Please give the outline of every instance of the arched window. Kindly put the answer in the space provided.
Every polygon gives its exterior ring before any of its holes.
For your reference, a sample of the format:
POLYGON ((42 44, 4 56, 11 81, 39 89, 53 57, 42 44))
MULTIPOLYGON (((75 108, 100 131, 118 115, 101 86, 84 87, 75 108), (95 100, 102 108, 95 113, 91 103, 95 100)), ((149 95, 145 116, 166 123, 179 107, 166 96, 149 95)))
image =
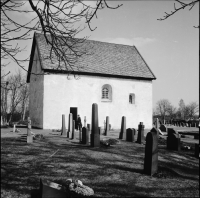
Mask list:
POLYGON ((104 101, 112 101, 112 87, 108 84, 106 84, 102 86, 101 93, 101 100, 104 101))
POLYGON ((131 93, 130 95, 129 93, 129 103, 131 104, 135 104, 135 94, 131 93))

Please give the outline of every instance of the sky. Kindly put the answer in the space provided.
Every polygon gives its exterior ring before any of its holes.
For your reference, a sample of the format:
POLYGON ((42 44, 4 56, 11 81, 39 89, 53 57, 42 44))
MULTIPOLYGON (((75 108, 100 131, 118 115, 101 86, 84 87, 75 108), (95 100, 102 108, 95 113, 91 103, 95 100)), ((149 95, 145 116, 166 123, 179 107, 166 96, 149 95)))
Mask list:
MULTIPOLYGON (((97 27, 96 31, 91 31, 87 28, 76 36, 80 38, 88 35, 90 40, 94 40, 135 46, 153 72, 157 79, 153 81, 153 107, 155 107, 157 102, 162 99, 168 99, 176 108, 181 98, 186 104, 199 101, 199 29, 192 27, 199 25, 199 5, 194 6, 192 10, 186 8, 178 12, 166 20, 162 21, 156 20, 165 16, 165 12, 170 13, 174 8, 174 0, 160 1, 143 0, 145 1, 107 1, 108 5, 115 7, 118 5, 123 4, 119 9, 110 9, 106 8, 97 12, 97 19, 93 18, 91 25, 93 28, 97 27)), ((20 57, 26 57, 30 55, 31 50, 32 40, 28 40, 22 44, 26 46, 26 51, 21 53, 20 57)), ((4 72, 9 71, 13 74, 20 68, 15 64, 13 63, 5 68, 4 72)), ((14 18, 21 20, 22 22, 32 17, 30 14, 24 14, 19 16, 13 14, 14 18)), ((94 1, 90 1, 89 4, 94 4, 94 1)), ((27 70, 28 66, 28 62, 25 67, 27 70)), ((85 25, 84 20, 81 25, 85 25)))

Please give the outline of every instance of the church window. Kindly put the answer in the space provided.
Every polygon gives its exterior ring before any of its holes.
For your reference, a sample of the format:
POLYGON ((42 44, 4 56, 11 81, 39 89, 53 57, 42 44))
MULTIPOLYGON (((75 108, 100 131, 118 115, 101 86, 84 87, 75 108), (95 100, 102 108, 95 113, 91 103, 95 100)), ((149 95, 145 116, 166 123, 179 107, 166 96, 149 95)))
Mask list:
POLYGON ((135 94, 131 93, 130 95, 129 93, 129 103, 131 104, 135 104, 135 94))
POLYGON ((101 96, 101 101, 109 102, 112 101, 112 87, 110 85, 106 84, 102 86, 101 93, 102 91, 101 96))

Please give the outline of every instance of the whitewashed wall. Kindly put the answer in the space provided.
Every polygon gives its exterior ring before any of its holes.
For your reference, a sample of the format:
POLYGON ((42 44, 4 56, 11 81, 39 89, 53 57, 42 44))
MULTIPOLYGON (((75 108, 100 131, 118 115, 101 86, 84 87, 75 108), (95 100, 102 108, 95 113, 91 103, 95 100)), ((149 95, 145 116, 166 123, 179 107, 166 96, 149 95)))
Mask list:
MULTIPOLYGON (((103 126, 104 121, 109 115, 111 127, 118 130, 121 126, 121 120, 122 116, 126 116, 126 128, 133 127, 137 129, 139 122, 143 122, 146 128, 152 128, 152 81, 122 79, 102 77, 86 76, 79 76, 79 80, 74 79, 72 75, 69 80, 66 75, 60 74, 54 75, 44 75, 44 96, 43 109, 44 113, 43 120, 43 129, 57 129, 61 128, 62 122, 62 114, 65 114, 66 118, 66 126, 68 126, 68 116, 70 112, 70 107, 78 107, 78 113, 81 117, 83 124, 84 116, 87 118, 87 123, 91 123, 92 103, 98 103, 99 126, 103 126), (105 84, 110 84, 112 87, 112 102, 101 102, 101 87, 105 84), (134 93, 136 97, 135 100, 135 104, 129 104, 129 93, 134 93)), ((36 87, 41 86, 40 81, 36 87)), ((42 98, 38 97, 38 101, 42 104, 39 100, 42 98)), ((38 118, 42 119, 40 115, 38 118)), ((41 93, 43 89, 41 88, 41 93)))
MULTIPOLYGON (((43 80, 44 82, 44 76, 42 75, 37 75, 31 74, 30 79, 30 83, 29 87, 30 91, 29 104, 29 115, 31 119, 32 123, 32 126, 37 126, 35 127, 43 128, 43 101, 44 85, 43 80)), ((38 51, 36 46, 35 50, 32 68, 32 73, 40 74, 43 73, 41 70, 40 62, 38 56, 38 51)))

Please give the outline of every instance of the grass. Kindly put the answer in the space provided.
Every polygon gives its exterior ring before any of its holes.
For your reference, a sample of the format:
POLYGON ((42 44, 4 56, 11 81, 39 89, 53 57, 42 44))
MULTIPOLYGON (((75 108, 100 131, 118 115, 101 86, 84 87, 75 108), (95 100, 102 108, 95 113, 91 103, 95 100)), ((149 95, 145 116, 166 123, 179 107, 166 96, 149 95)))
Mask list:
MULTIPOLYGON (((194 151, 167 151, 163 141, 159 141, 159 160, 158 173, 153 176, 148 176, 143 173, 144 157, 144 153, 145 145, 121 141, 120 144, 108 147, 102 146, 99 148, 92 148, 88 146, 82 145, 77 140, 72 140, 58 136, 53 136, 45 135, 43 140, 36 140, 31 144, 20 141, 20 138, 15 138, 9 137, 5 138, 1 138, 1 198, 13 198, 28 198, 35 189, 39 189, 39 179, 43 178, 57 183, 62 184, 69 178, 82 180, 83 184, 92 188, 95 193, 95 197, 199 197, 199 159, 194 157, 194 151)), ((111 137, 118 137, 119 132, 110 132, 111 137)))

